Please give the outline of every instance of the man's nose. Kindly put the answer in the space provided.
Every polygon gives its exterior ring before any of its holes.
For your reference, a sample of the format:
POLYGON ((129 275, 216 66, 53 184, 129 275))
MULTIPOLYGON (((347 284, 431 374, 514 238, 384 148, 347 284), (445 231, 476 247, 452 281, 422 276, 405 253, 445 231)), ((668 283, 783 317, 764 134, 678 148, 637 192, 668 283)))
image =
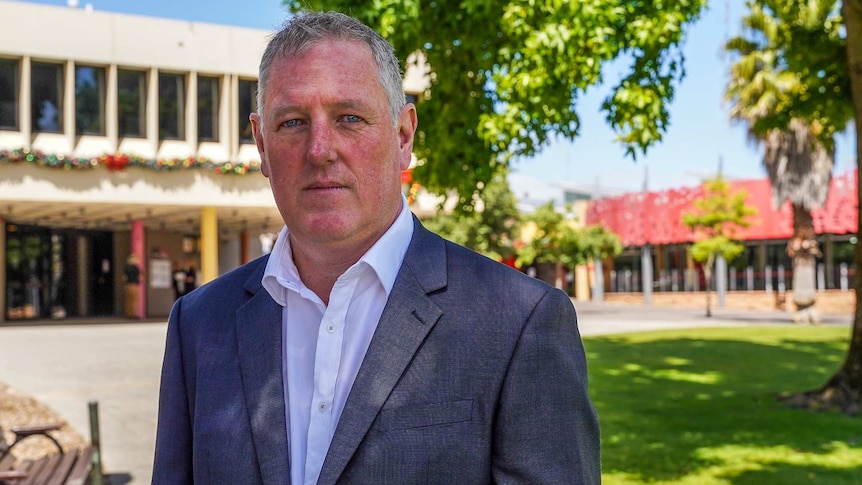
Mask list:
POLYGON ((309 143, 308 154, 309 161, 316 164, 324 164, 334 161, 336 156, 335 153, 333 128, 327 123, 323 122, 313 123, 310 133, 311 138, 309 143))

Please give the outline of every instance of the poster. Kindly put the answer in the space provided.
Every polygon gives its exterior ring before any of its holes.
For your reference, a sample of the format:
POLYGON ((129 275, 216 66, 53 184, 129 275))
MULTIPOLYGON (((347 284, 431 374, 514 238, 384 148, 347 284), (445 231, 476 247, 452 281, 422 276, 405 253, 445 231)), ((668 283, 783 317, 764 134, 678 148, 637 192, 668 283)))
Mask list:
POLYGON ((167 289, 172 287, 172 279, 171 262, 167 259, 151 259, 149 275, 150 287, 154 289, 167 289))

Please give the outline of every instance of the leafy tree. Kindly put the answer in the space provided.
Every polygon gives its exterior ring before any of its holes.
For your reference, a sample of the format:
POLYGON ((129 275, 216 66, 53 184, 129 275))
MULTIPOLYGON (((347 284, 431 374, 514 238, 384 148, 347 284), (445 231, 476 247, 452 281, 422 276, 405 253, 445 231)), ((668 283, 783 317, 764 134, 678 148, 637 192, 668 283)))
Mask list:
MULTIPOLYGON (((797 308, 794 320, 815 322, 817 318, 813 308, 816 299, 815 280, 815 256, 819 254, 816 243, 812 210, 822 207, 827 198, 834 161, 834 136, 823 132, 823 126, 819 120, 809 121, 793 117, 786 127, 771 127, 770 117, 779 110, 778 104, 812 96, 805 94, 811 88, 800 73, 789 71, 782 47, 784 29, 770 11, 755 3, 749 3, 750 14, 743 19, 746 29, 743 35, 730 40, 725 48, 739 57, 732 67, 726 96, 732 101, 731 116, 747 124, 751 138, 765 145, 763 160, 772 187, 773 205, 777 210, 787 199, 792 203, 794 232, 787 250, 793 261, 793 298, 797 308), (826 145, 817 137, 826 138, 826 145)), ((840 57, 840 36, 838 30, 841 24, 829 20, 835 13, 831 1, 824 4, 813 2, 800 6, 801 23, 811 29, 825 33, 821 38, 828 62, 833 63, 836 56, 840 57)), ((847 77, 834 75, 824 83, 842 92, 847 92, 847 77)), ((849 103, 829 108, 839 120, 846 120, 849 115, 849 103)), ((828 97, 824 101, 831 104, 832 98, 828 97)))
POLYGON ((524 245, 519 248, 517 261, 520 266, 529 266, 536 262, 546 262, 555 264, 555 287, 563 289, 564 268, 576 265, 577 250, 577 233, 574 220, 569 212, 565 214, 557 211, 552 200, 536 209, 534 213, 524 216, 524 245))
MULTIPOLYGON (((752 35, 734 40, 730 47, 760 63, 751 65, 753 73, 772 85, 770 94, 753 103, 744 99, 742 104, 759 109, 751 129, 762 140, 771 130, 790 131, 792 123, 801 121, 827 152, 832 150, 834 134, 844 130, 851 119, 855 119, 855 135, 857 151, 857 205, 862 208, 862 174, 859 149, 862 145, 862 0, 759 0, 747 3, 752 14, 745 19, 750 24, 752 35), (770 40, 766 42, 761 38, 768 34, 770 40)), ((856 414, 862 404, 862 278, 856 278, 854 286, 857 304, 847 358, 839 370, 819 389, 788 396, 792 404, 814 408, 838 408, 849 414, 856 414)), ((862 244, 855 246, 854 261, 856 268, 862 268, 862 244)), ((862 210, 858 226, 862 230, 862 210)), ((817 150, 817 144, 810 144, 813 150, 817 150)))
POLYGON ((525 216, 525 243, 518 251, 518 264, 529 265, 535 262, 546 262, 555 264, 555 285, 559 288, 563 288, 564 267, 572 273, 577 265, 586 264, 596 258, 613 257, 622 251, 622 244, 618 236, 599 225, 582 228, 578 227, 570 211, 560 212, 555 209, 553 200, 536 209, 535 213, 525 216))
POLYGON ((704 183, 704 195, 693 201, 694 211, 682 214, 682 223, 696 232, 699 238, 690 248, 692 258, 703 265, 706 284, 706 315, 711 317, 711 282, 715 259, 720 255, 727 261, 731 261, 744 251, 744 246, 735 240, 734 236, 737 229, 750 226, 749 217, 756 213, 754 208, 746 204, 747 194, 743 191, 732 194, 728 183, 720 176, 704 183))
POLYGON ((519 215, 514 194, 510 190, 505 174, 497 174, 483 190, 481 196, 481 204, 476 204, 477 209, 469 211, 457 211, 451 214, 440 212, 434 216, 423 220, 423 224, 430 229, 455 242, 475 250, 493 259, 500 260, 508 259, 514 255, 514 242, 519 230, 519 215))
POLYGON ((697 19, 708 0, 690 0, 678 2, 634 2, 618 0, 583 0, 567 2, 556 0, 463 0, 455 2, 409 0, 399 1, 361 0, 283 0, 292 13, 305 9, 342 11, 365 21, 391 42, 402 59, 419 52, 427 65, 430 86, 417 103, 420 121, 414 152, 422 164, 414 170, 414 178, 428 189, 440 193, 456 188, 463 204, 469 204, 475 192, 514 157, 528 157, 540 151, 556 134, 571 140, 579 134, 580 120, 576 110, 578 100, 587 88, 603 81, 602 69, 610 62, 622 58, 631 63, 602 105, 606 118, 632 158, 660 141, 670 119, 666 106, 673 97, 676 84, 685 75, 681 47, 685 26, 697 19))
POLYGON ((581 240, 580 247, 587 261, 592 260, 599 259, 603 260, 617 256, 622 252, 623 246, 620 237, 603 226, 596 223, 581 230, 581 240))

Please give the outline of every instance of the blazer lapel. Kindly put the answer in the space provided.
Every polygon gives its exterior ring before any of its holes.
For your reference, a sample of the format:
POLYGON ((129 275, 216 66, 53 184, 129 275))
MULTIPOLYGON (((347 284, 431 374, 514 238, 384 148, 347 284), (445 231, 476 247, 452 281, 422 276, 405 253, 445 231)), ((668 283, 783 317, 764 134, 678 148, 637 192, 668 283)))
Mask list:
POLYGON ((424 229, 414 216, 414 234, 375 332, 346 402, 321 471, 318 484, 334 484, 351 458, 401 376, 426 336, 442 315, 442 311, 428 298, 427 293, 440 289, 446 285, 445 257, 445 246, 442 239, 424 229))
POLYGON ((236 331, 240 366, 244 391, 251 424, 251 431, 264 484, 279 485, 289 483, 289 457, 287 444, 282 363, 282 309, 262 287, 261 280, 266 264, 266 258, 245 285, 245 289, 253 294, 252 298, 236 311, 236 331))

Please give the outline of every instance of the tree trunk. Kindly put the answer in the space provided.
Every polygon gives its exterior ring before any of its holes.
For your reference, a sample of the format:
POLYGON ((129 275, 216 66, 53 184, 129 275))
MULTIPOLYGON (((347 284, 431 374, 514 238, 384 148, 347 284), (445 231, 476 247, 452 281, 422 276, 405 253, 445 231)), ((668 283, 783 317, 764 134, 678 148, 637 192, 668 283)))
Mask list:
POLYGON ((706 316, 711 318, 711 291, 712 287, 711 282, 712 271, 711 264, 706 264, 708 265, 704 265, 704 271, 706 291, 706 316))
POLYGON ((565 270, 563 264, 558 261, 555 264, 555 287, 565 291, 565 270))
POLYGON ((792 259, 793 269, 792 292, 795 309, 793 321, 797 323, 819 323, 819 318, 814 307, 816 299, 816 259, 820 254, 815 237, 813 218, 809 209, 800 204, 793 204, 793 210, 794 234, 787 246, 787 253, 792 259))
MULTIPOLYGON (((846 360, 836 374, 820 389, 790 396, 789 401, 793 404, 818 409, 826 408, 839 409, 848 414, 857 414, 862 404, 862 304, 862 243, 855 244, 854 261, 856 272, 854 279, 854 288, 856 300, 853 328, 846 360)), ((844 0, 842 7, 842 14, 845 21, 848 65, 855 120, 857 156, 857 204, 858 208, 857 235, 862 234, 862 156, 862 71, 862 0, 844 0)))

